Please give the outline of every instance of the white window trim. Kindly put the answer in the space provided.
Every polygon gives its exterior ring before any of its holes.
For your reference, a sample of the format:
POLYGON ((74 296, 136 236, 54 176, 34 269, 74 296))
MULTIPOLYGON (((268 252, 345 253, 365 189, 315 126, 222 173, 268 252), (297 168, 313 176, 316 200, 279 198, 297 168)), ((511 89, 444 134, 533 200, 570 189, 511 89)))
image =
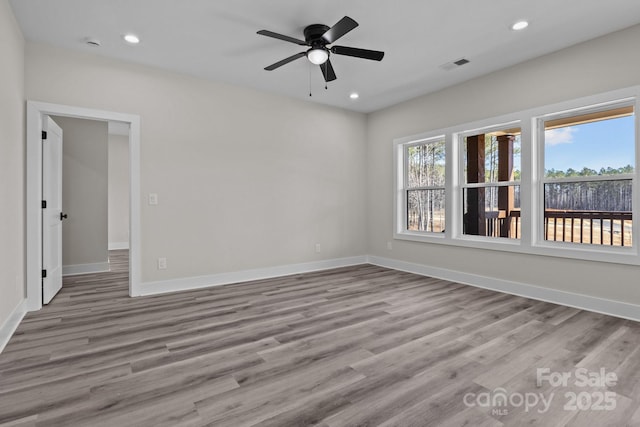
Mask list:
MULTIPOLYGON (((403 188, 402 193, 403 201, 402 199, 403 209, 403 228, 404 230, 408 229, 408 201, 407 192, 411 190, 413 191, 426 190, 444 190, 446 194, 446 189, 445 185, 437 186, 409 187, 407 174, 403 174, 403 188)), ((415 146, 424 145, 432 143, 438 143, 445 140, 445 135, 439 135, 434 137, 423 139, 402 145, 403 165, 404 170, 408 170, 409 158, 407 154, 407 148, 415 146)), ((437 235, 442 233, 430 231, 419 231, 418 234, 427 233, 437 238, 437 235)), ((446 195, 445 196, 445 215, 446 213, 446 195)), ((445 160, 446 158, 446 142, 445 144, 445 160)), ((445 175, 446 173, 446 163, 445 165, 445 175)), ((446 226, 446 217, 445 219, 445 228, 446 226)))
MULTIPOLYGON (((516 127, 520 128, 522 133, 522 121, 518 119, 500 123, 493 121, 492 124, 460 132, 453 133, 453 139, 458 149, 458 183, 459 192, 458 196, 462 198, 464 190, 470 188, 482 188, 497 187, 520 186, 522 191, 521 181, 511 181, 476 183, 465 183, 465 178, 464 173, 465 167, 464 154, 464 137, 492 132, 516 127)), ((463 218, 464 206, 460 198, 460 209, 455 217, 458 223, 455 229, 458 232, 453 236, 457 239, 475 242, 491 242, 496 241, 501 244, 514 245, 520 245, 521 239, 512 239, 488 236, 479 236, 463 233, 463 218)), ((496 119, 489 119, 482 122, 488 122, 496 119)))
MULTIPOLYGON (((396 176, 396 189, 394 197, 396 209, 394 211, 394 223, 397 224, 394 235, 399 234, 408 236, 415 235, 418 237, 428 238, 430 237, 439 240, 444 238, 443 233, 427 231, 411 231, 407 230, 408 226, 407 219, 407 194, 408 186, 407 177, 404 172, 408 167, 408 158, 406 155, 406 148, 408 147, 438 142, 445 140, 445 181, 446 181, 448 150, 445 134, 441 133, 428 133, 415 138, 413 137, 401 138, 394 144, 395 172, 401 174, 396 176)), ((444 189, 446 194, 447 190, 446 186, 431 186, 410 188, 412 190, 439 190, 444 189)), ((447 207, 448 199, 445 195, 445 228, 448 220, 447 215, 447 207)))
MULTIPOLYGON (((393 145, 394 202, 393 221, 393 239, 502 251, 632 265, 640 265, 640 253, 638 249, 640 242, 640 208, 640 191, 638 181, 640 170, 640 85, 540 107, 396 139, 393 145), (544 174, 544 142, 539 125, 548 117, 558 118, 562 115, 568 117, 579 112, 585 112, 587 106, 597 111, 625 103, 634 106, 636 139, 635 160, 636 174, 620 176, 616 179, 632 179, 632 213, 634 220, 632 226, 632 247, 606 246, 547 241, 543 239, 544 202, 543 198, 544 174), (519 183, 521 194, 521 239, 515 239, 462 235, 462 183, 463 159, 459 136, 483 130, 493 130, 517 122, 521 130, 521 179, 519 183), (445 164, 446 172, 445 233, 406 231, 406 205, 404 201, 404 147, 422 141, 444 136, 446 156, 445 164)), ((599 180, 591 177, 585 180, 599 180)))
MULTIPOLYGON (((544 218, 544 185, 551 183, 567 183, 604 181, 631 180, 633 197, 632 204, 632 217, 638 219, 636 205, 638 198, 637 190, 638 156, 639 141, 636 133, 635 152, 635 165, 636 173, 629 174, 551 179, 545 178, 545 167, 544 162, 545 154, 544 133, 544 121, 562 118, 567 118, 577 115, 604 111, 621 107, 634 106, 636 124, 635 128, 638 133, 638 96, 634 97, 629 97, 590 104, 583 104, 583 108, 574 103, 563 111, 556 113, 548 113, 534 118, 536 131, 533 138, 537 147, 538 167, 536 173, 539 178, 536 190, 538 198, 537 211, 538 218, 544 218), (585 109, 584 105, 588 105, 585 109)), ((578 246, 578 248, 605 254, 625 254, 629 253, 637 255, 638 233, 637 221, 632 221, 632 247, 614 247, 601 245, 587 246, 578 246)), ((576 249, 577 245, 567 242, 550 241, 544 239, 544 227, 538 222, 535 237, 534 246, 546 249, 558 248, 563 251, 576 249)))

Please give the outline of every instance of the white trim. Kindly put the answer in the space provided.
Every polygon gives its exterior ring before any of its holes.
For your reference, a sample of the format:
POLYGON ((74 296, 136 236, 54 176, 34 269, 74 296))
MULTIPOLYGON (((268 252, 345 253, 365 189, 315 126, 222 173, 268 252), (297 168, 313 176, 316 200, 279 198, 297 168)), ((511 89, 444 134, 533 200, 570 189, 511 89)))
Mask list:
MULTIPOLYGON (((638 216, 637 202, 639 194, 637 176, 640 157, 640 86, 614 92, 617 93, 627 93, 628 97, 615 100, 601 101, 607 98, 606 94, 587 98, 594 101, 589 106, 583 107, 587 102, 579 100, 562 103, 563 111, 533 116, 532 121, 535 125, 533 137, 533 141, 536 146, 538 157, 538 167, 537 171, 538 183, 537 189, 538 197, 537 216, 544 219, 544 197, 546 184, 568 184, 593 181, 621 181, 630 180, 632 184, 632 218, 638 216), (633 107, 635 119, 634 127, 635 135, 635 144, 634 148, 635 160, 634 166, 635 170, 633 174, 627 174, 550 179, 545 177, 545 121, 564 118, 569 118, 580 115, 598 112, 605 112, 609 110, 628 106, 633 107)), ((561 250, 573 250, 563 243, 544 239, 544 224, 540 222, 536 231, 533 246, 543 248, 555 247, 561 250)), ((640 241, 638 236, 639 228, 637 222, 632 222, 632 246, 626 250, 635 255, 640 255, 638 245, 640 241)), ((613 248, 609 246, 609 252, 614 252, 613 248)), ((602 245, 595 245, 594 252, 597 247, 602 245)), ((569 246, 574 246, 569 242, 569 246)))
POLYGON ((329 269, 363 264, 367 264, 367 256, 355 256, 351 257, 316 261, 305 263, 284 265, 210 275, 143 283, 140 287, 141 292, 137 295, 152 295, 173 292, 198 289, 235 283, 266 279, 310 272, 329 269))
POLYGON ((431 277, 447 280, 472 286, 538 300, 608 315, 636 321, 640 321, 640 305, 605 299, 522 283, 473 274, 460 272, 436 267, 375 256, 368 256, 368 262, 374 265, 431 277))
POLYGON ((41 273, 42 267, 41 209, 42 191, 42 151, 41 142, 42 116, 53 115, 107 121, 115 121, 128 123, 130 127, 129 138, 130 198, 130 208, 129 289, 130 296, 137 295, 141 280, 141 238, 140 145, 140 116, 79 107, 33 101, 27 101, 27 157, 26 231, 26 247, 27 310, 32 311, 42 309, 41 273))
POLYGON ((27 308, 30 312, 42 308, 42 280, 41 276, 42 264, 42 211, 41 206, 42 184, 42 148, 41 144, 42 114, 32 103, 27 102, 26 156, 26 277, 26 286, 27 308))
MULTIPOLYGON (((438 278, 472 286, 566 306, 640 322, 640 306, 628 303, 541 287, 534 285, 499 279, 382 257, 369 255, 350 257, 279 266, 194 277, 144 283, 139 286, 139 295, 153 295, 212 287, 221 285, 273 278, 362 264, 369 264, 430 277, 438 278)), ((0 328, 0 354, 27 312, 27 301, 23 300, 0 328)))
POLYGON ((125 242, 110 242, 108 245, 108 250, 118 250, 129 249, 129 242, 127 241, 125 242))
POLYGON ((0 328, 0 354, 4 349, 13 335, 27 312, 27 303, 26 299, 23 299, 8 317, 0 328))
POLYGON ((109 262, 102 262, 100 263, 93 263, 73 265, 63 265, 62 276, 71 276, 76 275, 97 273, 110 272, 110 266, 109 262))

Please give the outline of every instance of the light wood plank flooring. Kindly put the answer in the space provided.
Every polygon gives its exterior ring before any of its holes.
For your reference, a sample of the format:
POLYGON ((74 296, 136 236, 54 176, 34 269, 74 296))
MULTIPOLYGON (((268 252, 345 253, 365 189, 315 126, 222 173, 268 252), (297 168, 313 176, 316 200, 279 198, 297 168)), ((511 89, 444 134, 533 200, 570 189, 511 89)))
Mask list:
POLYGON ((126 250, 112 256, 114 272, 67 278, 60 294, 42 311, 28 314, 0 357, 0 426, 323 426, 625 426, 640 425, 640 324, 633 322, 444 281, 367 265, 152 297, 128 298, 126 250), (536 368, 573 373, 580 367, 594 373, 602 368, 619 376, 616 386, 580 388, 572 381, 566 386, 536 385, 536 368), (515 401, 504 407, 467 406, 464 399, 492 392, 501 387, 510 395, 532 393, 554 398, 546 412, 541 404, 527 411, 515 401), (566 392, 598 392, 615 391, 615 411, 565 410, 566 392))

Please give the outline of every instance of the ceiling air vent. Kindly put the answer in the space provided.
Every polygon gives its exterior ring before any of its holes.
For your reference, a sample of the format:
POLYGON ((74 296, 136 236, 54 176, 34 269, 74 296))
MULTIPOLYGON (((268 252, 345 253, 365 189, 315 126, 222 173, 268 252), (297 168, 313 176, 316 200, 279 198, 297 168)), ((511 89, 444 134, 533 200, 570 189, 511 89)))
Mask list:
POLYGON ((464 58, 460 58, 460 59, 446 63, 440 66, 440 68, 449 71, 464 65, 470 62, 470 61, 464 58))
POLYGON ((90 46, 95 47, 100 47, 101 45, 101 43, 98 39, 90 37, 86 37, 84 40, 85 43, 90 46))

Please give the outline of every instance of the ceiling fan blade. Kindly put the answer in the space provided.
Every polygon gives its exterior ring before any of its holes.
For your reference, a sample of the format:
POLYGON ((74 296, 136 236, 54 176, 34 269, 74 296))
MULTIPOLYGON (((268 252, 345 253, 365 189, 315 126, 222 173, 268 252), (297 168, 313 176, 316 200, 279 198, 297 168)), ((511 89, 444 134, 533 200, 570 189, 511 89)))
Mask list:
POLYGON ((306 52, 301 52, 296 54, 277 62, 267 67, 265 67, 265 70, 270 71, 274 70, 293 61, 302 57, 306 56, 306 52))
POLYGON ((324 78, 326 82, 332 81, 337 79, 337 77, 335 73, 331 63, 329 59, 324 63, 319 65, 320 68, 323 74, 324 78))
POLYGON ((300 45, 304 46, 308 45, 306 41, 301 40, 291 37, 273 32, 266 30, 261 30, 257 32, 257 34, 282 40, 300 45))
POLYGON ((345 16, 337 23, 323 34, 322 38, 329 44, 333 43, 340 38, 355 28, 359 25, 356 21, 349 17, 345 16))
POLYGON ((381 61, 384 56, 384 52, 371 50, 363 49, 341 46, 333 46, 330 51, 335 54, 355 57, 372 60, 381 61))

